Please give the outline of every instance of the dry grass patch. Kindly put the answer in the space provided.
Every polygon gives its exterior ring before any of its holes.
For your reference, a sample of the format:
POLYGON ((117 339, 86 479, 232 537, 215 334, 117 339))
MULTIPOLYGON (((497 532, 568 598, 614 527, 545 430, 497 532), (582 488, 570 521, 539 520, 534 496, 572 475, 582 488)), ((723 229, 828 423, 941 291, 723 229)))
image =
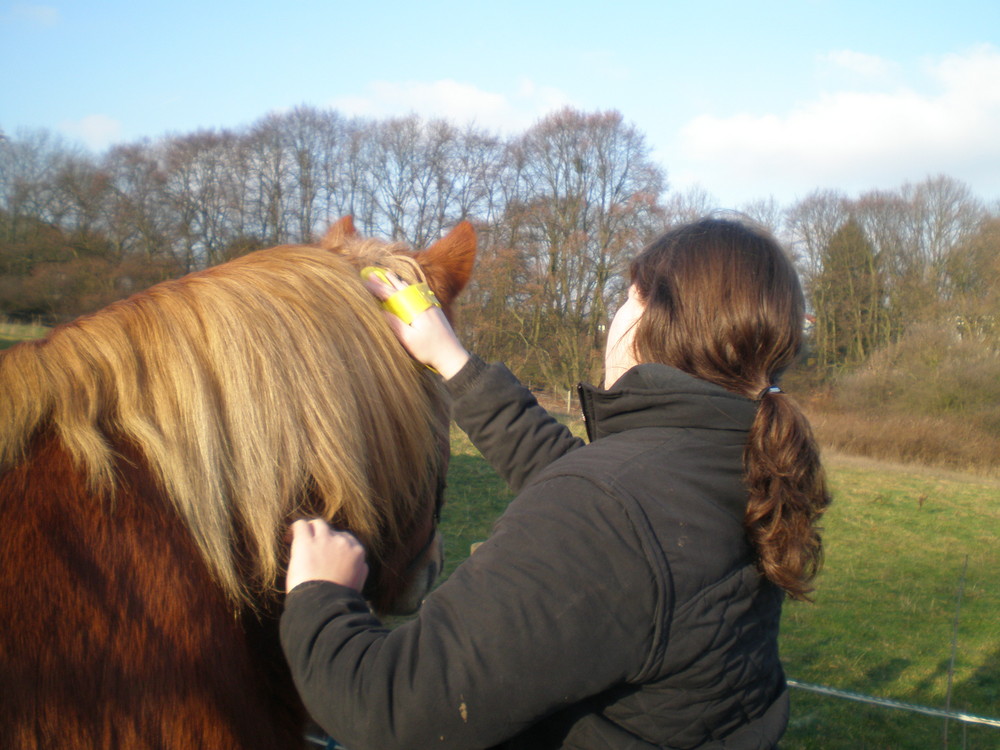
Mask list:
POLYGON ((912 416, 872 412, 864 413, 818 408, 814 405, 805 409, 819 442, 824 449, 887 461, 936 467, 971 472, 985 476, 1000 476, 1000 436, 972 421, 953 417, 912 416))

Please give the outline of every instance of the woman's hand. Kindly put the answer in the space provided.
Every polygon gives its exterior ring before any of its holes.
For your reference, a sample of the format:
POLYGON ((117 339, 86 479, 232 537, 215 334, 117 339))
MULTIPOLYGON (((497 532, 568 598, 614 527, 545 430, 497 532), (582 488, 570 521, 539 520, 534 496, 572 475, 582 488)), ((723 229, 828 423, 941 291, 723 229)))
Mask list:
POLYGON ((291 526, 292 541, 285 588, 286 594, 303 582, 314 580, 325 580, 348 587, 360 592, 364 585, 369 570, 365 560, 365 551, 360 542, 350 533, 333 530, 325 521, 319 519, 295 521, 291 526))
MULTIPOLYGON (((440 307, 431 307, 416 315, 411 324, 404 323, 399 317, 388 312, 383 313, 391 328, 404 347, 414 359, 434 369, 447 379, 456 375, 469 360, 470 355, 460 342, 440 307)), ((386 272, 385 276, 389 279, 391 287, 373 275, 366 280, 366 286, 377 298, 384 301, 398 290, 405 288, 407 284, 391 273, 386 272)))

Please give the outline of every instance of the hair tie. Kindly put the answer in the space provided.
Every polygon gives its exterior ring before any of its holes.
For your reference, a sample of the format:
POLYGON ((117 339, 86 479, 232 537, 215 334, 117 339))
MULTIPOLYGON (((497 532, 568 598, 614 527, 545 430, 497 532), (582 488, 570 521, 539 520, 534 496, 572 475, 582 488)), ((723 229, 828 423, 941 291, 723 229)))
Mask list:
POLYGON ((776 385, 772 385, 765 388, 760 392, 755 400, 760 402, 767 394, 774 394, 783 393, 782 389, 776 385))

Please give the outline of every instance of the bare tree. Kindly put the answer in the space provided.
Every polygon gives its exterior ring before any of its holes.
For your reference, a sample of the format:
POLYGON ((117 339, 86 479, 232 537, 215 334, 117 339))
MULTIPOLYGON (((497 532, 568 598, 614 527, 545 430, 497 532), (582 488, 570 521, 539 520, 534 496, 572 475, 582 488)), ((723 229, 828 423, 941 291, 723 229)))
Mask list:
POLYGON ((162 147, 165 198, 173 217, 172 240, 172 254, 184 272, 219 262, 226 258, 226 249, 233 239, 262 229, 258 222, 260 206, 248 200, 246 194, 258 185, 251 173, 252 155, 247 155, 242 148, 240 139, 234 133, 205 131, 166 141, 162 147))
POLYGON ((616 112, 586 114, 568 108, 545 118, 512 143, 509 150, 510 188, 514 194, 506 213, 507 245, 521 249, 523 303, 519 307, 521 336, 534 355, 533 365, 544 380, 567 384, 582 378, 593 378, 608 315, 621 293, 625 260, 663 222, 659 202, 665 183, 663 172, 651 162, 643 136, 616 112))
POLYGON ((749 202, 739 208, 738 212, 765 228, 776 236, 781 236, 783 228, 784 210, 773 196, 765 199, 760 199, 749 202))
POLYGON ((967 238, 949 254, 946 268, 950 283, 949 310, 955 329, 961 337, 982 341, 996 351, 1000 351, 1000 212, 984 219, 977 231, 967 238))
POLYGON ((251 232, 268 244, 281 244, 291 239, 290 224, 298 201, 298 187, 295 183, 295 157, 285 147, 285 132, 281 118, 271 115, 257 122, 241 140, 242 149, 246 157, 247 169, 243 176, 247 190, 247 198, 253 223, 251 232))
POLYGON ((791 239, 792 247, 797 262, 807 284, 822 271, 824 255, 832 237, 847 219, 849 211, 847 198, 841 192, 826 190, 815 191, 788 209, 785 218, 785 227, 791 239))
POLYGON ((910 204, 911 214, 910 218, 914 231, 915 250, 924 263, 925 275, 940 297, 947 295, 948 280, 946 272, 947 259, 952 250, 967 241, 977 230, 986 213, 984 207, 972 194, 967 185, 950 177, 940 175, 914 185, 908 184, 901 189, 902 197, 910 204))
MULTIPOLYGON (((114 147, 98 159, 42 132, 0 138, 0 302, 59 318, 170 274, 196 269, 264 245, 311 240, 337 217, 350 213, 361 231, 426 246, 459 220, 474 220, 481 238, 478 271, 460 307, 462 334, 487 356, 506 359, 530 379, 560 385, 599 377, 604 328, 624 293, 627 259, 665 226, 716 212, 716 200, 700 186, 666 195, 665 172, 651 161, 644 137, 617 112, 558 111, 509 139, 477 128, 413 116, 383 120, 344 117, 333 111, 301 106, 289 112, 269 115, 241 130, 198 132, 114 147)), ((976 278, 993 279, 994 233, 988 212, 963 183, 941 175, 892 191, 870 191, 853 200, 838 192, 818 190, 784 211, 773 198, 745 204, 741 212, 788 241, 804 279, 812 309, 822 320, 826 363, 832 366, 859 361, 876 348, 900 339, 915 322, 964 320, 967 330, 986 325, 995 298, 976 278)))
POLYGON ((711 214, 718 209, 718 200, 701 185, 695 184, 680 192, 674 191, 667 196, 664 206, 664 221, 666 225, 674 225, 694 221, 711 214))

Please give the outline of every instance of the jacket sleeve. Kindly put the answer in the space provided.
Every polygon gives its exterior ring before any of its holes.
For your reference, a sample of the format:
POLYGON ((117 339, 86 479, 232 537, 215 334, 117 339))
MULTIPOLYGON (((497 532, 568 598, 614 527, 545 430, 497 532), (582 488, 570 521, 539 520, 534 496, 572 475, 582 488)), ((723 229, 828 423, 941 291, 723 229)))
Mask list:
POLYGON ((534 474, 568 452, 584 445, 584 441, 572 435, 568 428, 553 418, 505 366, 498 364, 488 365, 473 355, 466 366, 446 384, 453 397, 453 417, 491 465, 514 492, 518 492, 534 474))
POLYGON ((389 632, 381 627, 358 594, 328 582, 303 583, 288 595, 281 623, 281 640, 298 689, 311 716, 337 740, 353 750, 390 750, 394 748, 484 748, 514 736, 544 717, 641 674, 651 652, 656 613, 661 611, 660 592, 627 513, 585 479, 561 477, 536 483, 512 503, 489 540, 427 599, 417 618, 389 632))

